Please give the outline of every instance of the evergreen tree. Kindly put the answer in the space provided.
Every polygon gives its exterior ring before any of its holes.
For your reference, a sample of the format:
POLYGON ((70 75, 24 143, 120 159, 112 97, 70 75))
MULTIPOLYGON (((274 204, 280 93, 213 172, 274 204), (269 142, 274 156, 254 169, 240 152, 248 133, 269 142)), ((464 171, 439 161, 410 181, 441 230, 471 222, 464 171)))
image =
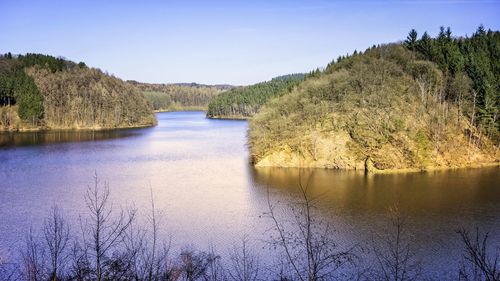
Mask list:
POLYGON ((407 48, 413 52, 415 51, 417 46, 418 34, 416 30, 414 29, 412 29, 409 33, 405 41, 405 44, 407 48))
POLYGON ((42 96, 32 78, 25 74, 23 70, 18 70, 15 75, 14 88, 14 95, 16 98, 17 103, 19 107, 19 115, 22 119, 26 121, 33 122, 33 124, 37 124, 43 117, 43 100, 42 96))
POLYGON ((425 59, 429 60, 433 57, 431 57, 432 47, 432 40, 428 33, 426 32, 425 31, 421 38, 418 42, 416 48, 416 50, 420 52, 424 57, 425 59))

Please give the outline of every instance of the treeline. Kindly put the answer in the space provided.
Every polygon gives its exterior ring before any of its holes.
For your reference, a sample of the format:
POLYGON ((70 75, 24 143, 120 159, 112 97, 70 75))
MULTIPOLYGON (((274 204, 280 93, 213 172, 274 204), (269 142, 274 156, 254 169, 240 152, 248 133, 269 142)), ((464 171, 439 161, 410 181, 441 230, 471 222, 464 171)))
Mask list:
MULTIPOLYGON (((177 252, 172 246, 172 241, 162 239, 160 230, 162 226, 154 202, 154 197, 151 190, 151 206, 144 224, 138 223, 139 211, 130 208, 118 210, 113 208, 108 184, 100 182, 96 176, 93 183, 88 186, 84 197, 86 212, 79 215, 77 222, 67 221, 62 211, 56 206, 52 207, 50 216, 46 218, 40 231, 30 229, 21 248, 12 250, 21 254, 17 262, 0 257, 0 279, 6 281, 65 280, 130 280, 201 281, 314 280, 377 280, 434 280, 427 270, 434 267, 430 262, 419 258, 418 246, 414 242, 405 214, 395 206, 389 208, 383 230, 372 233, 372 243, 350 245, 340 244, 334 226, 318 219, 318 197, 312 198, 306 185, 299 183, 300 199, 289 205, 279 205, 268 198, 268 205, 262 216, 271 226, 265 234, 270 236, 265 241, 269 247, 264 261, 254 249, 260 249, 246 237, 224 256, 220 256, 214 248, 204 251, 186 247, 177 252), (293 220, 284 219, 282 211, 293 216, 293 220)), ((455 274, 440 272, 459 280, 500 280, 500 270, 498 262, 500 254, 488 238, 488 233, 472 232, 465 229, 459 229, 455 239, 462 242, 463 259, 457 262, 455 274)))
POLYGON ((208 106, 207 117, 214 118, 247 118, 251 117, 258 112, 263 105, 270 99, 283 95, 289 92, 304 79, 305 75, 303 74, 292 74, 274 78, 270 81, 264 82, 249 86, 239 88, 235 88, 224 93, 212 100, 208 106))
POLYGON ((326 167, 344 169, 362 169, 373 171, 400 169, 410 169, 415 170, 442 167, 461 167, 497 163, 499 158, 498 114, 499 110, 498 58, 500 47, 499 32, 485 32, 481 26, 471 38, 453 38, 450 31, 442 29, 439 37, 418 39, 413 30, 404 44, 393 44, 374 46, 363 52, 355 51, 352 55, 342 56, 332 62, 322 71, 315 71, 290 93, 268 103, 250 123, 249 140, 253 160, 257 165, 276 166, 326 167), (423 46, 430 46, 429 58, 420 52, 423 46))
POLYGON ((439 34, 434 38, 430 37, 426 31, 419 39, 416 29, 411 30, 404 44, 412 52, 416 59, 424 59, 436 63, 444 74, 443 84, 444 98, 460 106, 465 100, 472 101, 475 108, 467 114, 472 117, 474 125, 499 144, 500 138, 499 130, 500 126, 500 31, 485 30, 481 25, 471 37, 453 37, 450 28, 441 27, 439 34))
MULTIPOLYGON (((5 108, 1 108, 0 113, 0 128, 9 128, 14 125, 18 115, 23 121, 31 123, 31 125, 36 126, 44 116, 43 101, 43 97, 32 78, 25 73, 24 68, 26 66, 25 62, 30 64, 35 62, 39 56, 28 54, 25 56, 18 56, 14 57, 10 52, 0 57, 0 107, 8 106, 8 107, 17 105, 17 110, 12 110, 5 108)), ((59 68, 60 64, 56 58, 50 59, 44 58, 44 65, 59 68)))
POLYGON ((207 107, 210 101, 222 92, 235 87, 228 85, 207 85, 192 83, 170 84, 153 84, 141 83, 133 81, 127 81, 139 88, 152 105, 154 110, 161 111, 192 110, 207 110, 207 107))
POLYGON ((152 125, 156 122, 150 106, 143 95, 132 86, 97 69, 90 69, 82 62, 77 64, 67 60, 46 55, 36 54, 30 54, 14 56, 8 53, 0 57, 0 129, 9 130, 32 128, 108 128, 152 125))

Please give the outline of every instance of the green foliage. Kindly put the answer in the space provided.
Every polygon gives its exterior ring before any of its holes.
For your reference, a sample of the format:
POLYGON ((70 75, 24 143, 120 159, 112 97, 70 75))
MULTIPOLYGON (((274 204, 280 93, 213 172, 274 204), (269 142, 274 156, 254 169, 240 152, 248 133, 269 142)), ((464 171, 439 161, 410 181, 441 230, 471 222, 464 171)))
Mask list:
POLYGON ((67 68, 67 62, 62 58, 57 58, 48 55, 38 54, 27 53, 26 55, 19 55, 17 59, 22 63, 24 67, 38 66, 44 68, 48 69, 52 72, 61 71, 67 68))
POLYGON ((14 95, 16 99, 17 103, 19 107, 18 113, 21 119, 26 121, 30 121, 34 124, 38 123, 43 117, 44 112, 43 103, 43 99, 33 79, 27 75, 25 73, 23 70, 16 71, 14 86, 14 95))
POLYGON ((270 81, 260 83, 249 86, 232 89, 219 95, 209 103, 207 115, 209 117, 226 118, 247 118, 252 116, 258 112, 263 105, 273 98, 278 97, 290 92, 294 87, 304 80, 304 74, 293 74, 274 78, 270 81))
MULTIPOLYGON (((329 64, 325 70, 299 84, 289 93, 267 103, 260 112, 253 117, 249 126, 249 143, 253 162, 263 165, 290 165, 361 169, 366 167, 365 162, 369 159, 377 169, 401 169, 408 168, 419 169, 432 166, 469 164, 468 138, 465 134, 468 123, 461 112, 468 112, 468 99, 463 97, 470 82, 463 72, 457 72, 452 76, 442 71, 440 66, 409 50, 403 44, 389 44, 367 49, 364 53, 344 57, 329 64), (448 84, 459 90, 458 97, 446 91, 448 84), (461 106, 457 112, 454 102, 459 99, 461 106)), ((484 137, 475 161, 495 161, 495 153, 490 154, 491 142, 484 137)))
POLYGON ((412 29, 409 33, 405 42, 406 47, 412 51, 415 51, 416 49, 418 37, 417 31, 414 29, 412 29))
MULTIPOLYGON (((500 139, 499 131, 500 127, 500 32, 490 30, 486 31, 482 25, 470 38, 453 38, 450 28, 441 27, 437 38, 431 38, 426 32, 416 44, 420 58, 436 62, 444 74, 446 98, 457 103, 475 100, 475 104, 469 106, 474 106, 478 109, 473 111, 468 108, 464 108, 466 114, 474 114, 471 119, 475 121, 475 125, 498 143, 500 139), (464 80, 463 73, 468 76, 470 83, 464 80), (463 80, 458 83, 457 79, 463 80)), ((406 44, 409 50, 414 50, 413 46, 406 44)))
POLYGON ((32 123, 36 125, 44 116, 43 98, 32 78, 25 74, 24 68, 35 66, 49 70, 54 73, 60 71, 62 71, 75 64, 64 60, 64 59, 46 55, 29 53, 25 55, 14 56, 9 52, 0 59, 0 106, 18 104, 18 113, 21 119, 32 123))
POLYGON ((21 64, 11 58, 13 57, 8 55, 0 59, 0 106, 5 105, 18 105, 18 113, 22 120, 31 122, 31 123, 36 125, 43 117, 44 112, 43 105, 43 98, 32 78, 27 75, 24 71, 21 64))
POLYGON ((154 110, 166 110, 172 106, 172 101, 171 96, 163 92, 159 92, 147 91, 148 92, 144 92, 145 97, 148 99, 152 106, 154 110))
POLYGON ((424 130, 420 129, 421 130, 418 130, 415 136, 415 137, 417 144, 417 155, 419 159, 419 163, 423 166, 425 165, 426 161, 429 156, 429 152, 430 148, 429 140, 424 130))
POLYGON ((8 58, 8 54, 0 58, 0 106, 5 105, 11 105, 15 104, 14 90, 16 69, 19 69, 19 65, 13 60, 8 58))
MULTIPOLYGON (((41 123, 51 128, 64 128, 125 127, 141 125, 151 125, 156 122, 150 106, 142 94, 134 87, 114 77, 107 75, 96 69, 90 69, 82 62, 78 64, 59 58, 38 54, 30 54, 14 56, 9 53, 0 57, 0 106, 6 106, 17 111, 17 115, 26 123, 37 126, 41 123)), ((2 127, 8 129, 12 127, 10 123, 1 121, 2 127)), ((13 116, 8 120, 16 120, 13 116)))
POLYGON ((154 110, 164 111, 183 110, 206 110, 208 105, 211 100, 231 86, 223 85, 217 86, 219 85, 202 85, 193 83, 189 84, 148 84, 129 81, 131 83, 141 90, 152 105, 154 110))

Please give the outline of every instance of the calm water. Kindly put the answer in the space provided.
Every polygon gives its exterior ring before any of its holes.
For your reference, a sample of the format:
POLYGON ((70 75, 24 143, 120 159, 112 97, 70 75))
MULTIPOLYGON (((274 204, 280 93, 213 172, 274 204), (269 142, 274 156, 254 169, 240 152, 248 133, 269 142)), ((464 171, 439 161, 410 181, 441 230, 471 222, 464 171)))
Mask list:
MULTIPOLYGON (((402 212, 408 216, 408 225, 418 252, 431 275, 443 278, 456 276, 456 266, 462 251, 455 231, 462 226, 477 227, 492 232, 492 244, 500 245, 500 168, 494 168, 397 175, 369 175, 353 172, 267 168, 254 169, 248 164, 246 144, 246 121, 205 120, 203 112, 158 113, 158 126, 153 128, 96 132, 54 132, 0 135, 0 256, 12 256, 30 227, 39 228, 53 203, 59 205, 68 219, 76 219, 84 210, 83 193, 96 171, 101 180, 109 183, 114 206, 134 206, 144 215, 149 206, 149 188, 153 190, 157 207, 162 215, 162 232, 165 237, 171 237, 174 247, 192 246, 203 250, 213 245, 218 249, 229 249, 246 235, 257 242, 267 238, 270 221, 260 216, 267 210, 267 193, 276 205, 295 202, 298 197, 297 183, 299 178, 308 179, 311 195, 319 197, 318 209, 321 219, 334 224, 336 239, 343 245, 366 244, 372 240, 374 234, 384 229, 388 207, 397 204, 402 212)), ((267 249, 256 246, 257 251, 265 256, 267 249)))

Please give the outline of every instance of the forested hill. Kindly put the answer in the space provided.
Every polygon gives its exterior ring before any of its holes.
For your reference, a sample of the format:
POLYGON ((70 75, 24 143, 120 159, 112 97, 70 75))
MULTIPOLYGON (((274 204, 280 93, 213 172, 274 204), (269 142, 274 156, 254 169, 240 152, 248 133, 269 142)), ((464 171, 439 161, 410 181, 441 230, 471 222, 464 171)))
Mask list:
POLYGON ((221 94, 212 100, 208 106, 207 117, 212 118, 222 118, 243 119, 248 118, 256 114, 265 103, 269 100, 287 93, 304 79, 305 74, 292 74, 274 78, 269 81, 260 83, 245 87, 235 88, 221 94))
POLYGON ((154 125, 156 121, 150 105, 142 93, 134 87, 115 77, 104 73, 97 69, 87 67, 83 62, 77 64, 67 60, 46 55, 36 54, 30 54, 15 56, 9 53, 0 57, 0 130, 49 129, 89 129, 133 127, 154 125))
POLYGON ((154 110, 159 111, 199 110, 206 111, 208 105, 211 100, 221 93, 236 87, 229 85, 208 85, 193 83, 161 84, 154 84, 142 83, 135 81, 126 81, 129 83, 139 88, 152 105, 154 110))
POLYGON ((323 167, 345 169, 358 169, 379 172, 395 170, 424 170, 438 168, 498 165, 500 160, 499 146, 500 76, 500 32, 480 28, 469 38, 453 37, 450 30, 442 28, 438 36, 432 39, 426 32, 420 37, 413 29, 404 43, 376 46, 347 57, 341 57, 329 64, 326 69, 303 82, 289 93, 268 103, 249 123, 249 143, 252 159, 257 166, 323 167))

